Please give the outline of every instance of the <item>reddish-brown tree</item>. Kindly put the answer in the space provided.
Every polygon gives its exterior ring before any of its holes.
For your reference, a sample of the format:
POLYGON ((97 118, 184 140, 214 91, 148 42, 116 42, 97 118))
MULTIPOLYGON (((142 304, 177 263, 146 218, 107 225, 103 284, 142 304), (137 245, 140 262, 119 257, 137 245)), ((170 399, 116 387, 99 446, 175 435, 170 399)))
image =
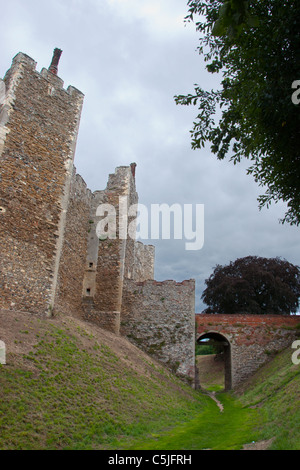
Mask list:
POLYGON ((205 282, 207 286, 202 295, 202 299, 208 306, 204 313, 235 314, 293 314, 297 312, 299 306, 300 290, 300 272, 299 267, 292 264, 285 260, 278 258, 267 258, 252 256, 240 258, 226 266, 217 265, 212 274, 205 282))

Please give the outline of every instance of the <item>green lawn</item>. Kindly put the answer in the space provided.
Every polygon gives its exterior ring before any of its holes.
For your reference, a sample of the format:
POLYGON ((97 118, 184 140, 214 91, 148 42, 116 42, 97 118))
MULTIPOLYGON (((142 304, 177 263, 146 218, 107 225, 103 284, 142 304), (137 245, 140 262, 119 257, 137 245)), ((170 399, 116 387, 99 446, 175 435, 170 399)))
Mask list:
POLYGON ((258 434, 254 429, 260 420, 257 411, 243 407, 234 397, 227 393, 222 393, 217 396, 225 408, 221 413, 216 403, 210 398, 206 396, 206 406, 205 411, 198 412, 193 419, 179 425, 157 436, 153 435, 145 440, 139 440, 127 448, 131 449, 172 450, 199 450, 203 449, 220 450, 236 450, 241 449, 243 445, 257 439, 258 434))
POLYGON ((267 439, 274 438, 271 448, 271 450, 300 450, 300 365, 293 364, 291 357, 293 351, 291 348, 287 348, 270 362, 260 369, 250 382, 247 388, 239 398, 240 402, 249 407, 256 407, 264 418, 264 423, 262 431, 263 438, 267 439))

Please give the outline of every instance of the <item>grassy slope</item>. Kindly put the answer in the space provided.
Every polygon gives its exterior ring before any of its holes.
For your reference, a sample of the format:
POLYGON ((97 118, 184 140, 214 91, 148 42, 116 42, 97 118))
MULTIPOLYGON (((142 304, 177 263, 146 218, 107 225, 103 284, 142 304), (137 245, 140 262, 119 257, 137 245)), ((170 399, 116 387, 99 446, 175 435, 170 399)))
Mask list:
POLYGON ((174 425, 184 420, 188 420, 205 408, 207 399, 197 393, 125 340, 73 319, 57 320, 41 320, 29 316, 13 315, 5 322, 0 319, 1 329, 1 337, 7 344, 7 365, 0 367, 0 449, 106 449, 118 446, 118 440, 158 432, 162 427, 174 425))
POLYGON ((155 449, 196 449, 209 448, 213 450, 240 449, 246 444, 255 441, 252 447, 254 449, 267 448, 271 450, 300 450, 300 365, 293 364, 291 357, 294 350, 287 348, 262 367, 235 393, 222 393, 216 394, 224 407, 224 413, 219 413, 211 402, 207 409, 189 422, 183 423, 164 434, 152 442, 137 444, 132 448, 155 449), (260 446, 259 442, 267 442, 267 447, 260 446))
POLYGON ((220 412, 215 402, 206 395, 191 389, 124 339, 74 319, 41 320, 34 317, 14 314, 4 320, 0 313, 1 337, 7 344, 7 365, 0 367, 0 449, 183 449, 239 449, 253 440, 275 438, 273 448, 299 449, 299 367, 291 364, 291 351, 286 351, 260 370, 239 395, 239 400, 232 394, 220 393, 219 398, 224 406, 224 413, 220 412))
POLYGON ((262 439, 274 438, 270 449, 277 450, 300 450, 300 365, 294 365, 291 359, 293 351, 291 348, 287 348, 275 357, 272 361, 261 368, 243 387, 238 394, 240 402, 245 406, 255 408, 260 413, 263 424, 261 426, 262 430, 261 435, 262 439))

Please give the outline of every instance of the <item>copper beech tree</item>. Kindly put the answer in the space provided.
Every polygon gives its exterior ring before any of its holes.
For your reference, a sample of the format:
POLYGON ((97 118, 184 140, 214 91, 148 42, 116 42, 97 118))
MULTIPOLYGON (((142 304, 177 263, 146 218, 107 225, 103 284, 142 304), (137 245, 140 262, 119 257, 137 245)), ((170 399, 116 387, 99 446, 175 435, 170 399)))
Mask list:
POLYGON ((299 267, 292 264, 285 260, 278 258, 267 258, 252 256, 240 258, 226 266, 217 265, 214 270, 211 276, 205 281, 206 287, 202 295, 202 299, 208 307, 204 313, 228 314, 283 314, 288 315, 296 313, 299 306, 300 290, 300 272, 299 267))

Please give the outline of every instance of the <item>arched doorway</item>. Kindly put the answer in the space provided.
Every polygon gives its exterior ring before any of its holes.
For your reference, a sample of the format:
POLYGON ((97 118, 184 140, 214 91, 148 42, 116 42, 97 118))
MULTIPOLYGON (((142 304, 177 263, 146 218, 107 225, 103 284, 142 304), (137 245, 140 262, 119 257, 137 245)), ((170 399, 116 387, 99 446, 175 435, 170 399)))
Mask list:
MULTIPOLYGON (((210 332, 206 332, 200 335, 197 339, 197 344, 202 345, 211 346, 213 352, 210 352, 211 358, 206 359, 207 367, 204 366, 206 378, 210 376, 212 382, 217 375, 216 383, 220 384, 220 373, 222 377, 225 390, 230 390, 232 387, 231 353, 231 346, 229 340, 223 335, 217 332, 212 331, 210 332)), ((199 375, 200 386, 202 386, 201 381, 201 369, 199 375)), ((199 367, 201 363, 201 356, 198 361, 199 367)))

